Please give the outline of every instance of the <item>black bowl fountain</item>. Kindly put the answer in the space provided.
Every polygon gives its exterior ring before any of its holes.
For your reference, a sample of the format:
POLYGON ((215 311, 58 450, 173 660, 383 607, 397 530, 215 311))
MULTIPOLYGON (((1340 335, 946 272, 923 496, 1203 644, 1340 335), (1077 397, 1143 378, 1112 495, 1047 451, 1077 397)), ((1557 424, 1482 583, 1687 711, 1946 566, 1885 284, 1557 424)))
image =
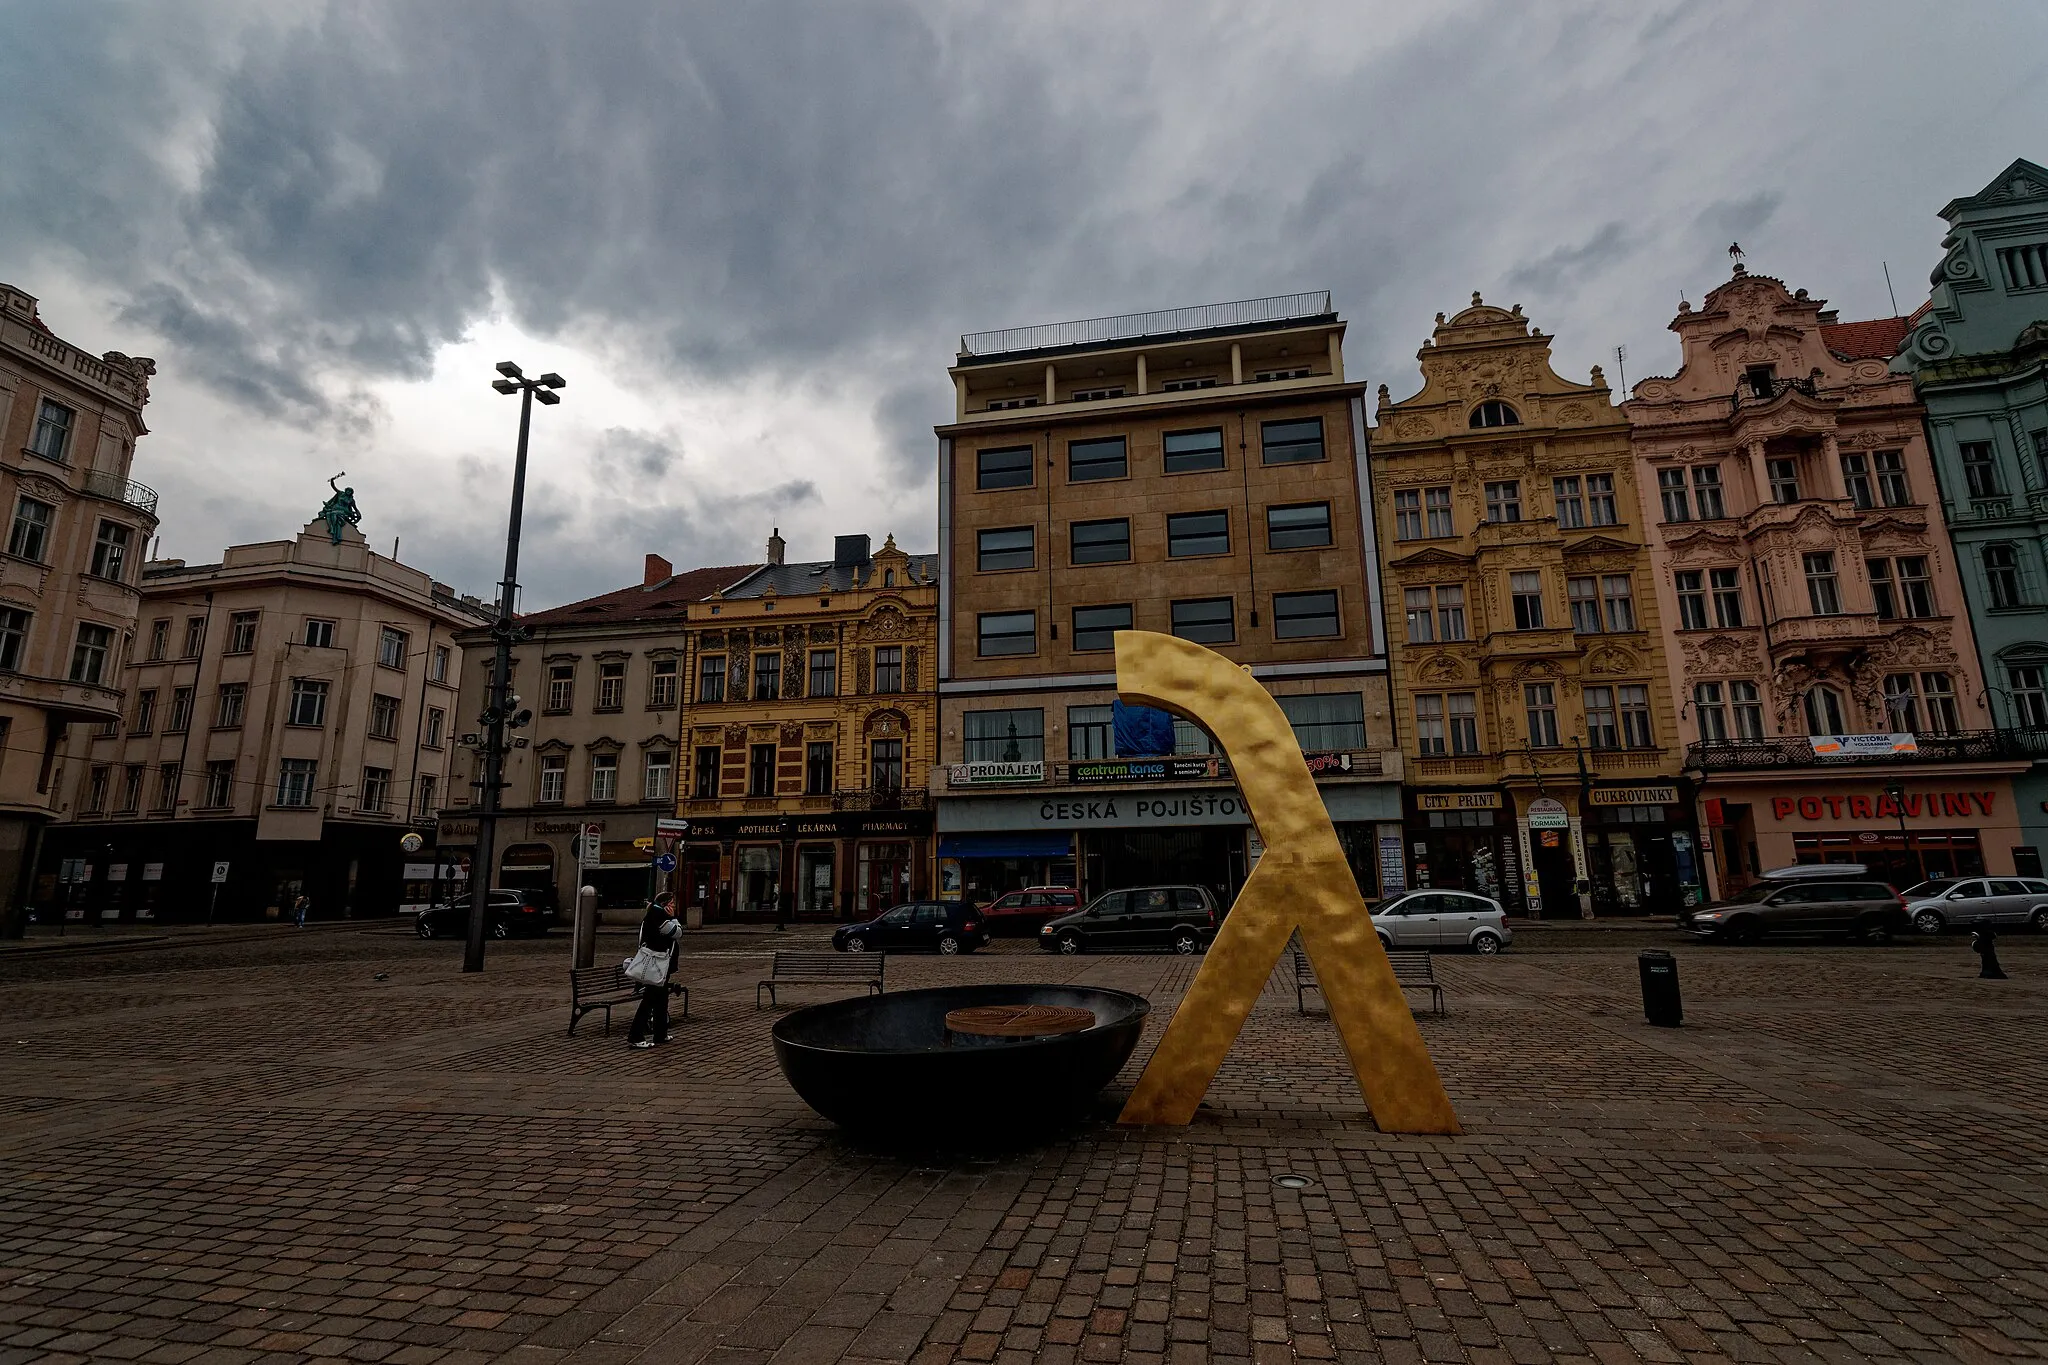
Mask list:
POLYGON ((887 1133, 1007 1134, 1053 1126, 1078 1116, 1121 1068, 1139 1041, 1150 1005, 1135 993, 1088 987, 1018 984, 947 987, 851 998, 798 1009, 779 1020, 771 1030, 778 1061, 791 1086, 815 1111, 849 1129, 887 1133))

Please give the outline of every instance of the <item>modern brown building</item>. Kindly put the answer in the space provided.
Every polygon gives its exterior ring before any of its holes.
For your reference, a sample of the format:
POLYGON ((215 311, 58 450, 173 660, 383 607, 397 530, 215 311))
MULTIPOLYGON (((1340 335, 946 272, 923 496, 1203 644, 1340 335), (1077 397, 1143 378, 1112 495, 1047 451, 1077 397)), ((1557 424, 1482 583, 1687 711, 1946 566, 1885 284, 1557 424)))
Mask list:
POLYGON ((1244 663, 1291 716, 1362 888, 1370 895, 1402 887, 1400 761, 1388 707, 1384 633, 1369 496, 1361 386, 1344 380, 1343 324, 1323 292, 968 335, 953 366, 956 418, 940 428, 939 768, 934 771, 942 891, 978 899, 1028 884, 1073 883, 1087 892, 1150 882, 1202 882, 1229 898, 1261 851, 1224 759, 1201 729, 1179 721, 1170 753, 1119 754, 1115 741, 1113 633, 1130 628, 1178 634, 1244 663))
POLYGON ((59 811, 59 758, 70 727, 103 724, 121 716, 121 678, 136 623, 140 562, 157 524, 157 493, 128 479, 137 440, 147 432, 142 416, 155 363, 111 351, 97 357, 55 336, 39 317, 36 298, 0 283, 0 500, 9 518, 5 554, 0 556, 0 935, 21 933, 40 836, 59 811))

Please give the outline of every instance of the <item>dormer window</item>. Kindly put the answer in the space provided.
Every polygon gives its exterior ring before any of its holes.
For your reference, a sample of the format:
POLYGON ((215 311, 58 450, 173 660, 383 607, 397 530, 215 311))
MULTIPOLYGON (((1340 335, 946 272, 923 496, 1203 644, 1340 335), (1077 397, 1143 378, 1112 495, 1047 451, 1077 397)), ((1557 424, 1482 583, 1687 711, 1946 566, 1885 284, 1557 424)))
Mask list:
POLYGON ((1486 400, 1476 407, 1470 417, 1468 426, 1475 429, 1501 427, 1520 424, 1520 417, 1513 408, 1500 400, 1486 400))
POLYGON ((1751 365, 1745 369, 1743 382, 1753 397, 1767 399, 1773 396, 1776 381, 1775 366, 1770 364, 1751 365))

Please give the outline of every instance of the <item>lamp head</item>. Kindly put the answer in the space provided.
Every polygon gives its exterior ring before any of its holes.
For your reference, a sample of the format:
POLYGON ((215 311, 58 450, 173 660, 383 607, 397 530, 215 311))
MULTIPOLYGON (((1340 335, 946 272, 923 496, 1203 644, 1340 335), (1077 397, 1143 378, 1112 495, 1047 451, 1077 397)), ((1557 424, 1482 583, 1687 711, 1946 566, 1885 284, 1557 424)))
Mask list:
POLYGON ((560 389, 566 387, 566 382, 558 373, 548 372, 539 377, 537 382, 542 385, 554 389, 560 389))
POLYGON ((501 379, 492 383, 492 387, 502 394, 509 395, 519 392, 520 385, 510 380, 501 379))
POLYGON ((498 373, 510 379, 516 380, 522 377, 522 372, 519 366, 514 362, 506 361, 498 363, 495 367, 498 373))
POLYGON ((534 393, 535 400, 541 404, 550 406, 559 404, 561 400, 554 392, 544 388, 535 388, 534 393))

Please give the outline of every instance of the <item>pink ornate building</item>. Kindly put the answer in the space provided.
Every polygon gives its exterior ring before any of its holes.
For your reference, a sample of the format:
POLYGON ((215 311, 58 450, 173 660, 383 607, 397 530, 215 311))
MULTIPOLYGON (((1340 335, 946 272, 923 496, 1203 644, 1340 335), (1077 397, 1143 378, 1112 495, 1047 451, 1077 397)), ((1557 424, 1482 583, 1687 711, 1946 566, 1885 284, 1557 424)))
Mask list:
POLYGON ((1868 862, 1901 888, 1928 875, 2010 870, 2018 832, 2009 779, 2029 765, 1990 732, 1983 681, 1911 383, 1887 368, 1906 319, 1843 324, 1817 300, 1740 266, 1694 310, 1684 304, 1673 323, 1684 357, 1676 376, 1642 379, 1626 404, 1672 676, 1717 894, 1725 894, 1767 868, 1795 862, 1868 862))

